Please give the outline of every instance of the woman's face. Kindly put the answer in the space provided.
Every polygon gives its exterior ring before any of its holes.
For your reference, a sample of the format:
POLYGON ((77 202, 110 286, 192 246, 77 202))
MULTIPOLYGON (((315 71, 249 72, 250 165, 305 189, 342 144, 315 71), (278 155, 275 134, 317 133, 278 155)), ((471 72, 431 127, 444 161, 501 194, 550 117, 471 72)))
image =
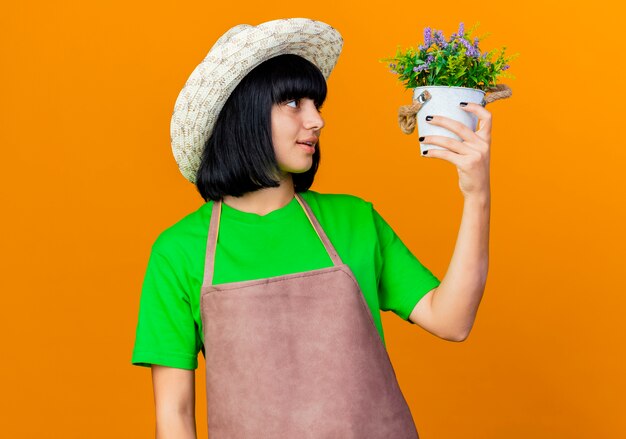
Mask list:
POLYGON ((313 162, 312 157, 315 151, 317 140, 324 125, 324 121, 311 98, 301 98, 273 105, 271 114, 272 138, 276 157, 280 170, 284 172, 303 173, 310 169, 313 162), (311 146, 302 143, 311 142, 311 146))

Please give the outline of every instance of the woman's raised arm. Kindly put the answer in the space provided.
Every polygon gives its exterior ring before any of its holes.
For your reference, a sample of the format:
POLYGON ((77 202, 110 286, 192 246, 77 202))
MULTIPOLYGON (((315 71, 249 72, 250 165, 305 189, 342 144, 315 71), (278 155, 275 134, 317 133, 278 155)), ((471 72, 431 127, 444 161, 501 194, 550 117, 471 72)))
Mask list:
POLYGON ((430 123, 444 127, 458 135, 464 141, 442 136, 425 136, 421 141, 443 147, 443 150, 435 149, 427 151, 429 157, 440 158, 451 162, 457 167, 459 178, 459 186, 464 197, 463 214, 455 248, 449 267, 439 286, 418 302, 410 316, 411 321, 436 334, 443 334, 447 340, 462 341, 467 338, 473 326, 486 284, 488 269, 491 194, 490 183, 490 159, 492 114, 478 103, 464 103, 460 107, 476 115, 480 122, 480 128, 475 132, 460 122, 444 116, 427 116, 430 123))
POLYGON ((156 439, 196 439, 195 410, 195 371, 155 365, 151 365, 156 415, 156 439))

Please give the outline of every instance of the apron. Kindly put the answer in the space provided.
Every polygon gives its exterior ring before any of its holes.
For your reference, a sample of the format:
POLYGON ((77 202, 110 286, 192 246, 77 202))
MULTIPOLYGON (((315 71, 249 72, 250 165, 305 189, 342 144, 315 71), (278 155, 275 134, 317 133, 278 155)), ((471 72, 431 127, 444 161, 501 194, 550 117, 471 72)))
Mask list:
POLYGON ((286 438, 399 439, 419 439, 408 405, 399 387, 390 359, 377 331, 372 316, 354 275, 348 265, 343 263, 306 201, 296 192, 296 196, 334 264, 330 267, 261 279, 213 285, 214 261, 222 202, 214 201, 209 228, 204 277, 200 301, 206 363, 206 389, 209 438, 214 439, 286 438))

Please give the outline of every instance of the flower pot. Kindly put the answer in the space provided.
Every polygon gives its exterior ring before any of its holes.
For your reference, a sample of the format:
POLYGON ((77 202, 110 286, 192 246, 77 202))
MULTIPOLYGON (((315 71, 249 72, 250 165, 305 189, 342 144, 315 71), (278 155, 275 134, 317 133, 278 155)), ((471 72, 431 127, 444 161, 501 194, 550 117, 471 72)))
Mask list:
MULTIPOLYGON (((450 130, 428 122, 425 119, 427 115, 444 116, 461 122, 473 131, 476 131, 478 119, 474 114, 464 110, 459 106, 460 102, 476 103, 484 106, 485 91, 466 87, 446 86, 421 86, 414 89, 413 100, 416 101, 421 94, 426 90, 430 93, 431 98, 423 104, 417 113, 417 125, 419 136, 425 136, 436 135, 450 137, 462 142, 464 140, 450 130)), ((437 145, 425 143, 420 143, 420 148, 422 155, 425 150, 433 149, 448 150, 437 145)))

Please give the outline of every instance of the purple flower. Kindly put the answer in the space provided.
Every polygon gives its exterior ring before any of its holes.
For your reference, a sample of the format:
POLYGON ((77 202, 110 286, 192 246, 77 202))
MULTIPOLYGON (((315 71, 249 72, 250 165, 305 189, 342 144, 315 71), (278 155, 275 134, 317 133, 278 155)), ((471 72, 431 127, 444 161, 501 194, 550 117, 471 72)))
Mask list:
POLYGON ((467 49, 466 51, 466 55, 473 58, 478 58, 480 53, 479 52, 476 48, 468 43, 467 49))
POLYGON ((430 47, 431 43, 432 45, 432 41, 431 32, 432 32, 430 27, 426 27, 424 31, 424 39, 425 43, 423 44, 427 47, 430 47))
POLYGON ((506 70, 510 67, 507 63, 507 65, 504 65, 501 70, 506 70))
POLYGON ((427 58, 427 63, 429 64, 433 62, 434 61, 434 57, 431 53, 427 58))
POLYGON ((465 32, 464 31, 464 24, 465 23, 461 22, 459 27, 458 34, 461 38, 463 37, 465 32))
POLYGON ((462 38, 458 40, 466 49, 465 54, 466 55, 470 57, 477 57, 480 55, 479 54, 476 48, 471 45, 469 41, 468 41, 464 38, 462 38))
POLYGON ((445 41, 442 31, 438 30, 436 32, 435 30, 434 38, 435 42, 438 46, 442 48, 446 48, 447 47, 447 43, 445 41))
POLYGON ((426 63, 420 65, 413 68, 414 73, 415 72, 419 72, 428 69, 430 66, 430 62, 426 62, 426 63))

